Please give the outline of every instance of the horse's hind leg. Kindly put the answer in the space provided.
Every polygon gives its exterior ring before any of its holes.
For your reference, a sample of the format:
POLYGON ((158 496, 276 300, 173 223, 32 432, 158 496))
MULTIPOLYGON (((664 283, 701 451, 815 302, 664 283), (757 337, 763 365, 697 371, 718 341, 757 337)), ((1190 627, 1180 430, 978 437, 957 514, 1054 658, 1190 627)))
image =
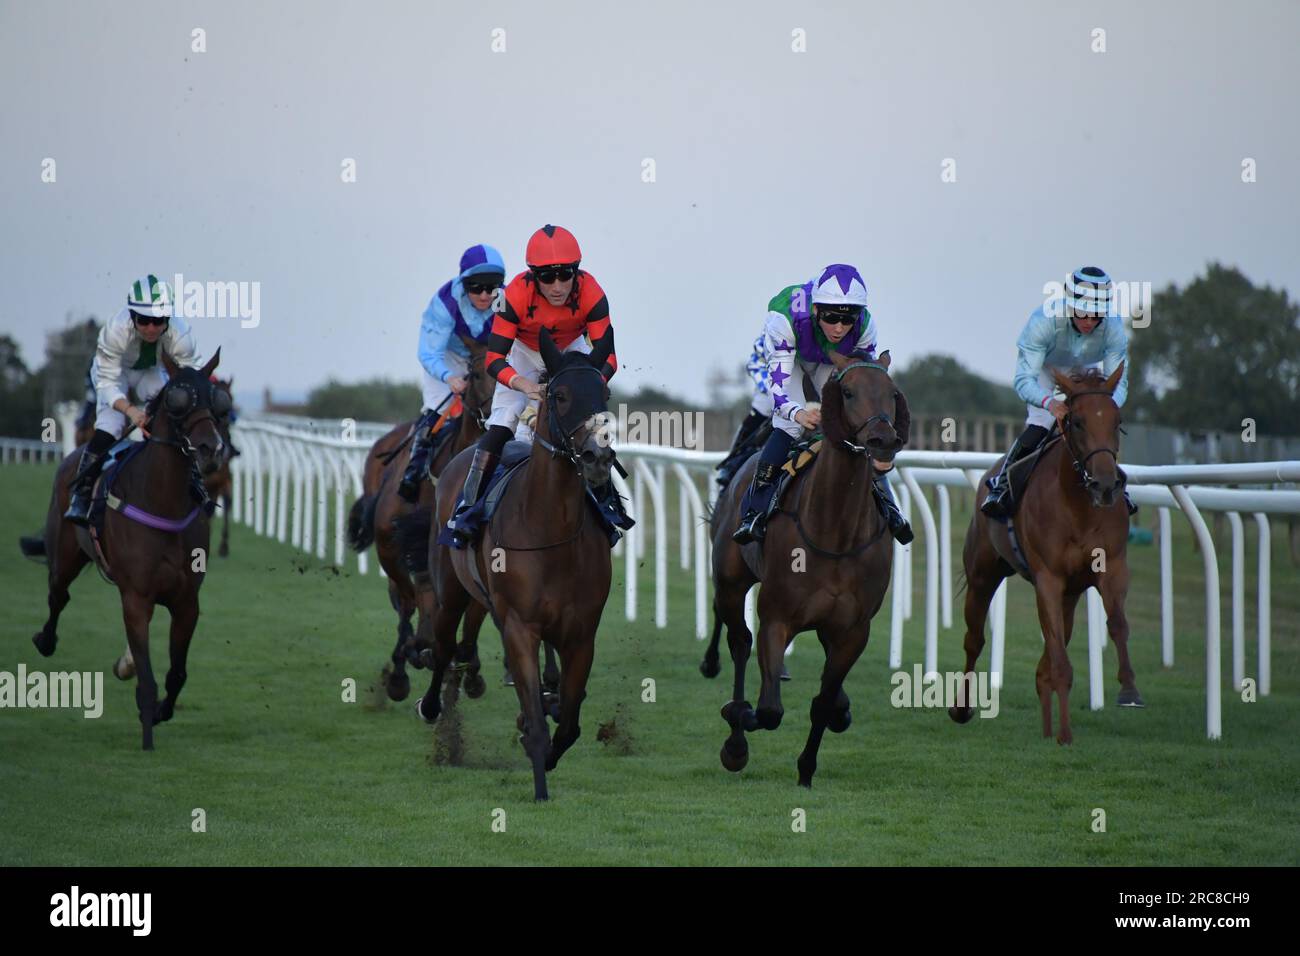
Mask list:
POLYGON ((441 691, 444 675, 455 654, 455 635, 464 607, 451 596, 447 603, 437 605, 431 618, 427 619, 430 630, 432 647, 431 678, 429 689, 416 703, 416 713, 429 724, 435 722, 441 711, 441 691))
POLYGON ((412 603, 404 599, 395 585, 390 579, 389 586, 390 603, 398 616, 397 635, 396 643, 390 656, 391 666, 386 668, 382 677, 387 695, 392 701, 401 701, 406 699, 410 690, 410 681, 406 671, 408 643, 414 642, 414 630, 411 621, 414 611, 412 603))
POLYGON ((720 638, 723 626, 723 622, 715 607, 714 612, 714 623, 712 635, 699 668, 702 675, 710 679, 715 678, 720 672, 720 657, 719 652, 720 638))
POLYGON ((48 580, 48 602, 49 614, 43 628, 32 637, 33 643, 42 656, 49 657, 54 653, 57 642, 57 624, 60 616, 70 599, 69 587, 89 560, 77 544, 70 525, 60 527, 56 554, 51 559, 48 580))
MULTIPOLYGON (((964 551, 964 565, 967 581, 964 613, 966 628, 963 646, 966 654, 965 673, 973 673, 985 643, 985 626, 990 605, 997 589, 1013 571, 1000 557, 989 542, 987 529, 981 522, 977 511, 977 520, 972 521, 964 551)), ((965 724, 973 717, 974 709, 970 706, 954 706, 948 708, 949 717, 956 722, 965 724)))
POLYGON ((136 669, 137 677, 136 700, 142 727, 142 746, 145 751, 153 750, 153 726, 156 721, 157 703, 157 685, 153 673, 149 655, 148 640, 149 624, 153 615, 154 605, 151 600, 133 591, 122 591, 123 617, 128 641, 136 669))
POLYGON ((827 655, 819 692, 812 700, 810 710, 811 727, 805 747, 797 761, 800 786, 810 787, 817 767, 817 757, 824 732, 828 727, 834 732, 844 732, 851 722, 848 696, 843 691, 843 681, 865 647, 869 638, 870 620, 840 634, 819 633, 827 655))
POLYGON ((176 700, 187 679, 187 655, 199 615, 198 601, 196 597, 183 606, 172 608, 169 641, 169 668, 165 680, 165 687, 167 694, 158 707, 154 723, 170 720, 173 715, 176 700))
POLYGON ((486 683, 481 674, 481 663, 477 649, 478 639, 482 624, 486 616, 486 609, 476 601, 470 601, 466 610, 462 625, 462 639, 456 650, 457 664, 466 666, 463 685, 468 698, 475 699, 482 697, 486 688, 486 683))
POLYGON ((569 642, 562 653, 563 662, 560 698, 560 718, 550 748, 546 763, 546 771, 553 770, 564 752, 576 742, 580 735, 579 716, 581 705, 586 695, 585 687, 590 673, 594 652, 594 634, 593 637, 581 642, 569 642))
POLYGON ((222 493, 223 527, 221 541, 219 547, 218 553, 220 557, 227 557, 229 554, 229 534, 230 518, 232 503, 232 493, 228 490, 222 493))
POLYGON ((560 672, 554 650, 550 644, 544 642, 545 663, 542 674, 543 709, 553 720, 559 721, 560 703, 559 697, 560 685, 560 672))
POLYGON ((1128 650, 1129 627, 1125 611, 1125 604, 1129 581, 1129 572, 1126 563, 1112 562, 1108 571, 1102 575, 1099 587, 1107 619, 1107 629, 1116 649, 1119 666, 1118 677, 1121 687, 1117 703, 1123 707, 1145 707, 1144 702, 1137 688, 1128 650))
MULTIPOLYGON (((1057 694, 1060 724, 1056 740, 1062 746, 1072 742, 1068 704, 1069 694, 1072 683, 1072 669, 1065 647, 1064 609, 1065 599, 1063 582, 1040 571, 1037 577, 1035 587, 1040 625, 1045 643, 1044 659, 1040 660, 1038 681, 1040 701, 1050 698, 1050 691, 1057 694), (1043 664, 1047 664, 1045 676, 1043 664), (1044 687, 1044 675, 1048 686, 1044 687), (1048 697, 1043 696, 1046 688, 1048 697)), ((1044 736, 1050 736, 1050 706, 1044 703, 1044 736)))

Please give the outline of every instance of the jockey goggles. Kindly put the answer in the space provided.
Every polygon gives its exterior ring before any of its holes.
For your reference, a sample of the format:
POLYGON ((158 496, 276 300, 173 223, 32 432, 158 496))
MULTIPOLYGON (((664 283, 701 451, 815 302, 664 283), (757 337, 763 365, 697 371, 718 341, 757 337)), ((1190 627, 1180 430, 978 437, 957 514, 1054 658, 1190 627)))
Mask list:
POLYGON ((577 263, 564 265, 534 267, 530 270, 538 283, 548 285, 557 282, 569 281, 575 276, 577 269, 577 263))

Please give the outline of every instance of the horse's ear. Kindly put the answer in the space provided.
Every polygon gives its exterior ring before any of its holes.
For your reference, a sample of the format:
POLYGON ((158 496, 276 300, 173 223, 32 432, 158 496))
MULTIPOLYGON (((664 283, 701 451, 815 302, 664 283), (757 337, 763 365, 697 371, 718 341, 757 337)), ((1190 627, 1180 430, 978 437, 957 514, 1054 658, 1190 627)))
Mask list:
POLYGON ((1126 363, 1122 361, 1106 380, 1104 387, 1106 391, 1113 394, 1117 387, 1123 375, 1126 363))
POLYGON ((588 357, 592 365, 598 370, 602 369, 609 357, 614 352, 613 328, 608 328, 588 357))
POLYGON ((831 350, 827 354, 833 366, 838 370, 842 370, 854 360, 852 358, 844 356, 835 350, 831 350))
POLYGON ((544 325, 539 331, 539 350, 544 362, 547 371, 553 374, 557 371, 562 363, 562 353, 555 344, 550 332, 544 325))
POLYGON ((175 378, 179 372, 180 368, 174 361, 169 353, 164 350, 161 353, 161 363, 169 378, 175 378))
POLYGON ((1075 384, 1072 378, 1060 369, 1054 367, 1050 369, 1052 377, 1056 384, 1066 396, 1072 395, 1075 388, 1075 384))
POLYGON ((220 346, 206 364, 201 369, 200 373, 205 379, 210 377, 218 365, 220 357, 220 346))
POLYGON ((880 364, 884 369, 888 370, 891 363, 891 357, 890 352, 886 349, 876 360, 877 364, 880 364))

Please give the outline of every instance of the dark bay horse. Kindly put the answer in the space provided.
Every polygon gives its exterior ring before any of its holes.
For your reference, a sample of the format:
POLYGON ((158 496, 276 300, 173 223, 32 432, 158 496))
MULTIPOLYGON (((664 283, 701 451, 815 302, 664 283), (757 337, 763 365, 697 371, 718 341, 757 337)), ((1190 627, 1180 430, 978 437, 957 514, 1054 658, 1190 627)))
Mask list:
MULTIPOLYGON (((208 378, 219 362, 219 350, 202 369, 179 368, 165 352, 159 356, 170 380, 146 408, 150 431, 144 446, 117 474, 112 490, 121 507, 106 507, 98 545, 120 593, 128 645, 138 677, 136 699, 142 725, 143 749, 153 750, 153 725, 170 719, 187 676, 186 659, 199 615, 198 592, 203 580, 210 538, 209 520, 197 506, 189 490, 192 463, 196 461, 201 473, 210 474, 218 465, 224 448, 213 407, 214 388, 208 378), (148 645, 150 621, 158 604, 170 611, 170 664, 165 683, 167 697, 159 702, 148 645)), ((43 657, 54 654, 59 616, 69 600, 69 586, 92 557, 94 546, 86 533, 62 518, 69 502, 69 484, 79 462, 80 449, 65 458, 57 470, 45 529, 44 550, 49 566, 49 618, 32 640, 43 657)))
MULTIPOLYGON (((367 457, 364 474, 363 496, 353 504, 349 525, 349 537, 354 551, 363 551, 373 540, 379 562, 387 577, 390 602, 398 617, 397 640, 382 677, 388 697, 397 702, 409 696, 410 681, 405 668, 408 662, 420 667, 412 619, 419 609, 417 590, 426 584, 424 572, 411 572, 408 549, 419 548, 419 565, 423 565, 428 540, 414 540, 399 530, 399 520, 417 510, 431 511, 434 498, 434 483, 455 454, 477 442, 484 432, 486 417, 490 411, 495 382, 484 370, 485 346, 462 336, 471 353, 463 402, 464 406, 456 433, 438 446, 429 463, 429 470, 435 481, 422 483, 416 504, 407 503, 396 491, 410 459, 412 422, 401 424, 377 440, 367 457)), ((485 689, 475 654, 465 676, 466 694, 478 698, 485 689)), ((467 633, 473 628, 475 642, 484 614, 471 614, 466 621, 467 633)), ((450 418, 441 427, 451 426, 450 418)))
POLYGON ((741 546, 731 538, 740 520, 742 499, 758 458, 748 460, 717 504, 713 519, 714 612, 725 625, 735 674, 732 700, 721 711, 732 730, 720 753, 725 769, 740 772, 748 761, 747 731, 777 728, 783 718, 779 681, 785 650, 798 633, 815 629, 826 654, 819 693, 811 700, 811 731, 797 763, 800 785, 810 787, 824 730, 843 732, 851 723, 850 702, 841 685, 867 644, 871 621, 883 602, 892 569, 892 540, 874 499, 871 480, 875 461, 890 463, 905 440, 894 428, 897 391, 888 373, 890 357, 887 351, 875 362, 829 354, 836 370, 822 392, 823 443, 815 462, 793 480, 780 510, 772 514, 763 543, 741 546), (757 710, 745 698, 745 671, 753 640, 743 613, 747 591, 760 580, 758 649, 761 684, 757 710))
MULTIPOLYGON (((1130 578, 1126 557, 1129 517, 1123 494, 1124 481, 1118 463, 1121 416, 1112 396, 1123 373, 1123 363, 1107 379, 1094 370, 1068 375, 1054 369, 1052 375, 1065 396, 1068 413, 1059 439, 1046 440, 1039 460, 1012 520, 1029 575, 1020 572, 1006 524, 987 518, 978 508, 988 496, 987 480, 1000 466, 1000 462, 985 474, 976 496, 976 506, 964 547, 966 672, 972 675, 984 642, 984 625, 992 597, 1003 579, 1019 572, 1034 584, 1044 649, 1035 674, 1044 737, 1052 736, 1051 697, 1055 692, 1059 706, 1059 745, 1072 743, 1068 703, 1073 671, 1067 653, 1077 602, 1089 587, 1098 587, 1108 619, 1106 625, 1119 657, 1120 706, 1143 707, 1129 658, 1125 604, 1130 578)), ((950 707, 951 719, 964 724, 972 718, 972 707, 950 707)))
MULTIPOLYGON (((478 541, 463 551, 437 544, 436 535, 430 537, 429 568, 434 586, 427 609, 433 640, 432 681, 416 708, 422 718, 432 723, 439 715, 442 678, 455 653, 455 632, 459 619, 475 601, 487 607, 502 635, 521 710, 517 721, 523 746, 533 766, 535 800, 548 799, 546 774, 580 735, 579 714, 593 660, 594 641, 611 583, 610 545, 588 501, 584 483, 599 486, 610 480, 614 423, 607 411, 608 389, 600 370, 609 354, 608 337, 590 354, 560 352, 545 329, 540 336, 540 350, 549 378, 534 434, 531 457, 506 488, 498 510, 478 541), (539 671, 539 649, 543 642, 558 653, 561 665, 558 719, 554 741, 550 739, 539 671)), ((473 453, 468 449, 450 462, 437 489, 434 521, 444 527, 455 507, 473 453)))

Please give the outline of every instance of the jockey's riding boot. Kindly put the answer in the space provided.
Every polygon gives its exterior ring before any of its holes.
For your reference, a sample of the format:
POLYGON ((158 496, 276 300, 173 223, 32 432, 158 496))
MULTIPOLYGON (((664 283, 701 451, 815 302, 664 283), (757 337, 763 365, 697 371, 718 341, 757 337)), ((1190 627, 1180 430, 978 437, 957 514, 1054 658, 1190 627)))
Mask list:
POLYGON ((421 484, 424 478, 428 465, 430 450, 433 444, 433 437, 430 432, 430 413, 426 413, 417 424, 411 448, 408 465, 396 491, 400 497, 409 503, 415 503, 419 496, 421 484))
MULTIPOLYGON (((615 529, 628 530, 636 524, 628 515, 624 507, 623 499, 611 478, 605 484, 591 487, 592 493, 607 519, 613 524, 615 529)), ((619 530, 609 529, 607 533, 612 547, 621 539, 622 535, 619 530)))
POLYGON ((1025 436, 1021 435, 1014 443, 1004 459, 1003 464, 998 473, 990 481, 990 493, 981 507, 982 513, 991 518, 1000 519, 1008 519, 1009 476, 1011 466, 1036 446, 1025 448, 1025 436))
POLYGON ((189 491, 206 516, 211 517, 216 510, 216 502, 212 500, 208 494, 204 480, 199 470, 197 462, 191 459, 191 465, 189 485, 189 491))
POLYGON ((914 537, 912 528, 899 509, 893 496, 891 487, 886 478, 887 472, 873 471, 873 488, 888 524, 891 535, 902 545, 910 544, 914 537))
POLYGON ((477 446, 466 477, 460 501, 448 524, 453 540, 452 546, 462 550, 469 544, 469 537, 465 529, 461 527, 462 516, 478 502, 481 491, 486 482, 486 476, 490 476, 496 467, 500 457, 499 453, 489 451, 477 446))
POLYGON ((97 429, 91 439, 83 449, 76 474, 72 480, 71 501, 64 517, 83 528, 89 524, 89 514, 94 484, 101 471, 106 453, 115 440, 111 434, 97 429))
POLYGON ((778 466, 769 462, 760 461, 757 465, 751 486, 746 496, 749 505, 742 518, 739 527, 733 534, 733 539, 742 545, 757 541, 761 541, 765 533, 766 513, 774 491, 778 466))

